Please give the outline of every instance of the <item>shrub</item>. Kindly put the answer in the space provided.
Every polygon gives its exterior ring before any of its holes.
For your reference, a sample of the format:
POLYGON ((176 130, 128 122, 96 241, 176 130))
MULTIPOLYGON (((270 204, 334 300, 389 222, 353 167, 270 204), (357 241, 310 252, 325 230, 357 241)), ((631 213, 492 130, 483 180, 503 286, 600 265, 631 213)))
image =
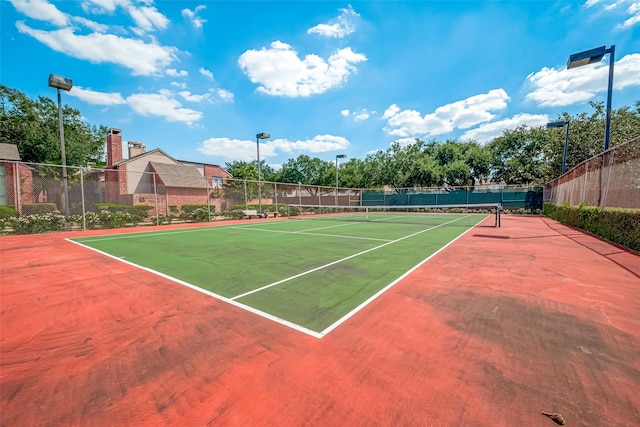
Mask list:
POLYGON ((0 219, 6 219, 10 218, 17 217, 17 211, 15 207, 14 206, 4 205, 0 205, 0 219))
POLYGON ((197 208, 189 212, 188 220, 195 222, 208 222, 209 220, 209 213, 208 209, 204 208, 197 208))
POLYGON ((578 228, 599 236, 611 242, 616 243, 636 251, 640 251, 640 210, 634 209, 608 208, 602 209, 598 207, 586 206, 583 204, 577 207, 571 207, 566 203, 560 206, 557 206, 549 203, 545 203, 543 209, 545 215, 564 224, 578 228))
POLYGON ((31 234, 44 233, 50 231, 61 231, 66 229, 66 221, 64 216, 54 213, 40 213, 42 214, 27 215, 17 218, 8 219, 8 225, 13 229, 15 234, 31 234))
POLYGON ((106 210, 102 210, 98 215, 99 215, 100 224, 105 228, 121 228, 125 226, 129 222, 133 222, 131 214, 124 212, 110 212, 106 210))
MULTIPOLYGON (((181 216, 184 220, 199 222, 205 222, 209 220, 209 209, 208 205, 204 204, 186 204, 181 206, 182 211, 181 216), (204 214, 201 212, 204 211, 204 214)), ((216 206, 212 205, 211 208, 211 214, 213 215, 216 206)))
POLYGON ((230 217, 233 219, 242 219, 244 218, 243 209, 232 209, 234 210, 230 211, 230 217))

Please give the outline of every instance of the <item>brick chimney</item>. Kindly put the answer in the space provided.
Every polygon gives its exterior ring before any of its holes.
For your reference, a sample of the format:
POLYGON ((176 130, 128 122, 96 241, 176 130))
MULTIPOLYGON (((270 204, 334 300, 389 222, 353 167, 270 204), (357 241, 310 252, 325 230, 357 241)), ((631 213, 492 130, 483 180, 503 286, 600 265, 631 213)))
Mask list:
POLYGON ((107 163, 106 167, 112 169, 114 164, 122 160, 122 140, 121 129, 113 128, 109 128, 107 134, 107 163))

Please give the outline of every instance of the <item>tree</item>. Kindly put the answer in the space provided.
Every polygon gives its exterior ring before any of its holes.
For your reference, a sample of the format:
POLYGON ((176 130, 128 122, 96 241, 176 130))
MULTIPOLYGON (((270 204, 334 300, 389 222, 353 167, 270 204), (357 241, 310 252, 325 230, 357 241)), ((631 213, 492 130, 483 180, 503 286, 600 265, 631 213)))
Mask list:
MULTIPOLYGON (((19 91, 0 84, 0 143, 16 144, 22 161, 52 165, 62 165, 59 129, 59 119, 57 103, 47 97, 40 97, 34 101, 19 91)), ((62 109, 65 143, 66 165, 71 166, 83 166, 90 162, 97 164, 104 164, 105 135, 108 129, 104 126, 93 126, 83 121, 79 111, 66 105, 62 109)), ((55 200, 60 210, 65 205, 62 196, 62 168, 50 166, 41 166, 32 170, 33 176, 41 178, 33 180, 32 189, 35 198, 43 191, 49 201, 55 200)), ((68 174, 68 181, 71 185, 79 179, 78 169, 69 169, 68 174)))
POLYGON ((507 184, 542 184, 542 178, 540 174, 540 168, 544 158, 542 155, 542 146, 539 140, 533 137, 530 129, 526 126, 521 126, 513 130, 504 131, 502 136, 496 138, 488 145, 492 158, 493 180, 496 182, 503 182, 507 184))
MULTIPOLYGON (((17 145, 22 161, 36 163, 61 164, 61 159, 58 112, 57 103, 47 97, 39 97, 37 101, 32 100, 20 91, 0 85, 0 142, 13 144, 17 145)), ((105 126, 93 126, 83 121, 79 111, 64 104, 62 109, 64 129, 66 162, 68 166, 84 166, 87 162, 104 163, 104 140, 107 130, 105 126)))

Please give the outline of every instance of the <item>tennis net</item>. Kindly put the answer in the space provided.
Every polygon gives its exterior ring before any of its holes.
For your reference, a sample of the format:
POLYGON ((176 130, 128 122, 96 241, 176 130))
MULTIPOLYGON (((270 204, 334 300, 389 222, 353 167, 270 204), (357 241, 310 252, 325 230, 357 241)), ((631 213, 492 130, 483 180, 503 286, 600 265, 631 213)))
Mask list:
POLYGON ((366 222, 424 224, 428 224, 436 218, 447 216, 457 217, 473 215, 492 215, 494 219, 494 227, 500 227, 500 216, 502 209, 501 204, 472 204, 450 205, 409 205, 387 206, 329 206, 290 204, 288 208, 288 219, 314 219, 330 221, 343 221, 366 222))

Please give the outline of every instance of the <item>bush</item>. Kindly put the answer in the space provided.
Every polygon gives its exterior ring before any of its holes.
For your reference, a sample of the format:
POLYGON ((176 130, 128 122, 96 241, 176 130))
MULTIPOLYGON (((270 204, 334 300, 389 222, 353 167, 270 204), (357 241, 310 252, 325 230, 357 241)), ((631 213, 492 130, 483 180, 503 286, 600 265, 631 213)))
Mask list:
POLYGON ((132 215, 128 213, 124 212, 111 212, 104 210, 98 214, 101 225, 105 228, 122 228, 128 223, 133 221, 132 215))
POLYGON ((243 209, 232 209, 234 210, 230 211, 230 217, 233 219, 243 219, 244 217, 243 209))
POLYGON ((288 206, 284 211, 282 215, 285 216, 287 216, 287 214, 291 216, 299 216, 301 215, 301 211, 299 207, 297 206, 288 206))
MULTIPOLYGON (((87 230, 92 230, 96 228, 96 226, 100 224, 100 218, 98 214, 93 212, 86 212, 84 218, 84 222, 87 230)), ((71 215, 71 222, 72 222, 80 227, 84 226, 83 225, 83 219, 82 215, 78 214, 73 214, 75 215, 71 215)))
POLYGON ((197 208, 189 212, 188 216, 188 220, 195 222, 208 222, 209 220, 209 211, 205 208, 197 208))
POLYGON ((582 204, 577 207, 571 207, 566 203, 560 206, 545 202, 543 209, 545 215, 564 224, 578 228, 601 237, 611 242, 618 244, 636 251, 640 251, 640 210, 634 209, 608 208, 603 209, 582 204))
POLYGON ((64 216, 53 213, 41 213, 43 214, 27 215, 17 218, 12 218, 7 220, 8 225, 13 229, 15 234, 31 234, 44 233, 50 231, 61 231, 66 229, 66 221, 64 216))
POLYGON ((4 205, 0 205, 0 219, 6 219, 10 218, 17 217, 17 211, 15 207, 14 206, 4 205))
POLYGON ((214 215, 215 209, 215 205, 210 205, 210 214, 209 211, 209 206, 205 204, 186 204, 181 206, 181 212, 180 217, 187 221, 198 222, 209 222, 209 214, 214 215))

